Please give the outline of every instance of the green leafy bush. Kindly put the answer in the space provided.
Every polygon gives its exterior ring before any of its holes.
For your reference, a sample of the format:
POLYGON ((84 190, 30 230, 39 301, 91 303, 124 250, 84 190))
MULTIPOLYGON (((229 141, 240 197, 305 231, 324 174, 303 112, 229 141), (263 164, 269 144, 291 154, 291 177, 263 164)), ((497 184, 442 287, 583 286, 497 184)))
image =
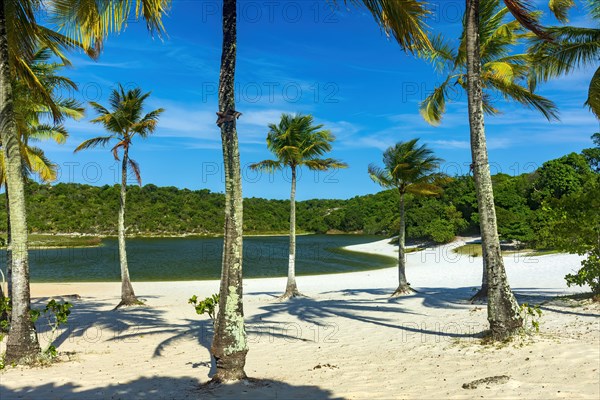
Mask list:
POLYGON ((542 312, 539 305, 530 306, 528 303, 523 303, 520 308, 521 308, 521 315, 523 319, 524 323, 524 327, 527 327, 529 323, 536 333, 539 332, 540 323, 540 319, 542 315, 542 312))
POLYGON ((600 294, 600 258, 598 254, 600 250, 595 253, 590 253, 587 258, 580 262, 582 266, 576 274, 569 274, 565 276, 566 281, 569 286, 573 285, 580 286, 586 285, 590 287, 594 295, 599 296, 600 294))
POLYGON ((33 309, 30 310, 30 314, 31 318, 34 323, 38 321, 40 317, 44 317, 50 330, 50 335, 47 346, 42 353, 50 358, 55 358, 58 354, 57 350, 53 343, 54 343, 55 337, 59 327, 67 323, 71 311, 70 310, 73 305, 68 302, 58 302, 52 298, 48 303, 43 310, 33 309))
POLYGON ((219 301, 219 294, 214 294, 210 297, 208 297, 201 301, 198 301, 197 295, 193 295, 188 301, 188 303, 193 305, 198 315, 208 314, 214 324, 217 309, 219 301))

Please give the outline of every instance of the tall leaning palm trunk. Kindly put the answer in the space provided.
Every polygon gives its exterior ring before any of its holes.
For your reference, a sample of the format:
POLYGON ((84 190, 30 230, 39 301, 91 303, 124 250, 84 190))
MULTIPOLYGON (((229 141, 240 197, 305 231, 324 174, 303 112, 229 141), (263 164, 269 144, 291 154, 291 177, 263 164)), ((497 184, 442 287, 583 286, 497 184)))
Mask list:
POLYGON ((219 108, 217 124, 221 131, 225 178, 225 216, 219 308, 215 324, 215 329, 211 351, 216 361, 217 372, 212 378, 214 382, 238 380, 246 378, 244 368, 248 349, 244 322, 242 276, 242 253, 243 211, 240 160, 236 127, 236 121, 239 114, 235 110, 235 99, 234 86, 236 59, 236 0, 223 0, 223 35, 219 90, 219 108))
POLYGON ((125 225, 126 196, 127 184, 127 168, 129 159, 128 152, 128 147, 125 147, 122 162, 120 197, 120 207, 118 217, 118 241, 121 276, 121 301, 116 308, 123 306, 138 305, 144 304, 139 300, 137 299, 132 286, 129 273, 126 250, 125 225))
POLYGON ((8 42, 6 26, 5 1, 0 1, 0 127, 2 144, 5 160, 6 187, 9 194, 9 208, 11 224, 11 235, 12 271, 13 275, 12 284, 12 304, 11 325, 7 343, 6 356, 6 362, 11 363, 35 357, 40 351, 36 330, 29 313, 30 299, 27 230, 24 188, 20 147, 16 129, 12 88, 9 61, 8 42))
POLYGON ((498 340, 503 340, 520 330, 523 324, 518 304, 509 286, 500 249, 493 195, 492 183, 489 166, 484 125, 483 100, 479 36, 479 0, 466 0, 466 36, 467 58, 467 83, 469 118, 473 167, 477 196, 481 232, 488 278, 488 319, 493 339, 498 340))

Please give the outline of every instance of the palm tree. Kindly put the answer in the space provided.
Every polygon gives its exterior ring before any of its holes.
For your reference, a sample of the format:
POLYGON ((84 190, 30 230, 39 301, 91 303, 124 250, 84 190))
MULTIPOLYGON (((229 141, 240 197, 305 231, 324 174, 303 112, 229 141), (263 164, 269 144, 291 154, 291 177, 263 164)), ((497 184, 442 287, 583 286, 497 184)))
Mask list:
MULTIPOLYGON (((16 79, 13 83, 15 94, 15 117, 22 160, 24 178, 34 173, 44 182, 50 182, 56 179, 57 166, 47 158, 41 148, 30 143, 49 139, 61 144, 65 142, 68 136, 68 132, 62 122, 52 122, 52 110, 45 103, 44 97, 40 96, 40 92, 30 90, 22 80, 16 79)), ((83 109, 76 100, 57 98, 55 90, 66 87, 77 89, 76 85, 68 78, 58 75, 56 71, 65 66, 64 63, 48 63, 51 56, 49 49, 45 48, 37 50, 28 66, 46 93, 50 93, 61 120, 67 118, 79 119, 83 117, 83 109)), ((10 244, 11 240, 9 212, 7 212, 7 269, 8 297, 11 297, 11 288, 12 276, 10 244)), ((4 156, 0 152, 0 186, 5 188, 7 210, 9 210, 9 194, 6 186, 5 161, 4 156)))
MULTIPOLYGON (((221 131, 225 178, 225 194, 226 198, 225 211, 224 238, 219 308, 215 324, 215 331, 211 351, 217 362, 217 371, 213 378, 215 382, 244 379, 246 375, 244 369, 246 355, 248 350, 244 322, 242 280, 242 241, 243 215, 241 179, 236 120, 241 115, 235 108, 234 80, 235 76, 237 40, 236 18, 236 0, 223 0, 222 24, 223 28, 222 55, 220 68, 218 125, 221 131)), ((411 51, 428 45, 428 40, 424 28, 423 17, 428 13, 423 2, 416 0, 408 0, 401 2, 394 0, 346 0, 347 3, 363 4, 372 14, 379 25, 388 33, 392 33, 403 48, 411 51)))
MULTIPOLYGON (((132 2, 116 0, 51 0, 47 1, 31 0, 0 0, 0 136, 6 164, 5 168, 7 189, 11 194, 9 198, 9 217, 11 221, 12 253, 13 286, 11 327, 7 341, 6 362, 17 363, 36 357, 40 350, 34 325, 30 318, 30 303, 27 227, 20 147, 14 117, 14 99, 11 79, 15 76, 22 78, 32 90, 37 90, 51 110, 56 121, 60 120, 59 113, 49 94, 44 91, 28 66, 37 47, 46 46, 65 63, 69 63, 64 54, 65 50, 82 49, 92 57, 97 55, 103 40, 108 33, 122 30, 131 13, 132 2), (43 10, 49 11, 50 19, 67 34, 61 34, 37 23, 36 16, 43 10)), ((151 31, 162 31, 161 17, 170 0, 137 0, 135 4, 136 17, 142 15, 151 31)))
POLYGON ((495 210, 492 183, 487 152, 484 124, 484 104, 482 74, 482 60, 480 56, 481 45, 479 39, 480 5, 479 0, 466 0, 465 25, 465 38, 467 73, 467 89, 473 172, 476 186, 480 224, 488 282, 488 320, 490 324, 491 335, 494 340, 503 340, 522 329, 523 323, 518 304, 509 286, 500 249, 495 210))
POLYGON ((295 200, 296 192, 297 170, 305 166, 311 170, 320 171, 337 168, 347 168, 346 164, 332 158, 319 158, 331 150, 331 144, 335 139, 330 131, 322 129, 323 125, 313 125, 313 115, 298 115, 283 114, 278 125, 274 124, 269 125, 270 130, 267 136, 267 147, 275 156, 275 160, 265 160, 249 166, 253 169, 271 172, 289 167, 291 171, 289 258, 287 283, 285 292, 279 299, 286 299, 301 295, 298 290, 295 275, 296 243, 296 207, 295 200))
POLYGON ((237 25, 236 0, 223 0, 222 25, 223 29, 222 50, 219 85, 219 107, 217 125, 221 129, 222 148, 225 177, 225 215, 219 307, 215 323, 211 353, 215 357, 217 370, 212 379, 217 382, 246 379, 244 368, 248 349, 244 322, 242 277, 243 215, 242 192, 239 151, 236 122, 241 114, 236 111, 234 87, 237 39, 237 25))
MULTIPOLYGON (((483 87, 486 92, 483 97, 484 112, 492 116, 499 113, 490 100, 497 94, 537 110, 549 119, 557 119, 557 108, 553 102, 532 92, 526 85, 530 69, 533 63, 532 57, 528 54, 515 53, 523 38, 527 37, 520 23, 516 20, 505 21, 509 12, 507 7, 501 7, 499 0, 485 0, 480 3, 479 27, 480 49, 482 64, 481 78, 483 87)), ((420 105, 420 113, 427 122, 435 126, 441 122, 450 90, 457 86, 467 91, 466 64, 466 40, 464 27, 457 50, 438 36, 432 40, 432 48, 421 52, 421 56, 432 62, 440 73, 446 74, 446 78, 420 105)), ((487 298, 488 280, 485 259, 485 250, 483 250, 483 265, 482 284, 480 290, 472 297, 471 301, 482 301, 487 298)))
POLYGON ((138 136, 144 140, 155 131, 160 114, 165 110, 160 108, 143 115, 144 101, 149 97, 150 92, 143 94, 140 87, 126 91, 120 83, 118 89, 113 90, 109 98, 110 110, 95 102, 90 102, 90 106, 100 115, 90 122, 101 124, 110 134, 106 136, 92 138, 84 141, 76 148, 75 152, 100 146, 105 146, 112 141, 118 142, 110 149, 116 161, 121 161, 121 177, 120 206, 118 216, 118 236, 121 277, 121 301, 116 307, 136 305, 143 304, 135 295, 130 279, 126 253, 125 230, 125 219, 127 176, 129 168, 133 173, 141 187, 142 182, 138 163, 129 157, 129 151, 134 137, 138 136), (122 150, 122 157, 119 159, 119 150, 122 150))
MULTIPOLYGON (((537 37, 533 37, 531 45, 528 50, 533 59, 529 83, 531 88, 535 88, 538 82, 543 82, 553 78, 568 74, 578 68, 589 66, 595 66, 600 58, 600 29, 596 27, 590 28, 567 26, 548 27, 546 31, 554 40, 550 41, 537 37)), ((592 77, 588 91, 588 95, 585 103, 596 117, 600 120, 600 67, 598 67, 592 77)), ((549 4, 554 14, 560 22, 568 22, 567 15, 568 9, 574 5, 573 1, 560 2, 551 0, 549 4)), ((592 0, 587 0, 590 15, 594 21, 600 22, 600 2, 592 0)))
POLYGON ((59 35, 54 36, 35 24, 35 12, 38 2, 28 1, 2 0, 0 4, 0 136, 5 163, 6 189, 11 194, 8 198, 11 235, 12 269, 13 274, 11 299, 12 303, 11 324, 7 342, 6 361, 10 363, 17 363, 24 359, 31 358, 40 352, 35 327, 30 318, 30 300, 27 241, 27 232, 21 147, 15 122, 12 80, 19 76, 33 90, 38 90, 45 98, 46 104, 52 108, 57 119, 56 110, 48 94, 38 83, 28 65, 38 44, 47 45, 56 55, 61 56, 61 47, 69 46, 70 42, 59 35))
POLYGON ((382 168, 370 163, 368 170, 371 179, 383 187, 390 189, 397 189, 400 196, 400 223, 398 239, 399 249, 398 261, 399 285, 392 295, 394 297, 415 292, 407 281, 406 274, 405 237, 405 195, 409 193, 424 196, 434 196, 440 193, 441 189, 436 183, 441 175, 435 172, 442 160, 434 156, 433 151, 428 149, 426 145, 418 145, 418 138, 405 142, 399 142, 394 146, 388 148, 383 155, 384 168, 382 168))
MULTIPOLYGON (((479 14, 480 22, 479 29, 482 83, 485 94, 483 98, 484 112, 491 115, 499 114, 499 110, 495 108, 491 100, 499 95, 505 98, 536 109, 548 119, 557 119, 557 107, 553 102, 532 92, 527 86, 529 71, 534 62, 528 53, 517 53, 518 47, 523 45, 522 39, 528 36, 518 21, 513 19, 507 21, 506 16, 510 13, 507 7, 501 7, 500 0, 483 0, 480 4, 479 14)), ((420 56, 432 62, 438 72, 445 75, 444 81, 437 87, 420 103, 420 113, 429 124, 437 125, 441 122, 450 93, 456 87, 467 90, 467 67, 465 26, 463 30, 458 47, 454 48, 439 35, 432 40, 432 47, 420 52, 420 56)))

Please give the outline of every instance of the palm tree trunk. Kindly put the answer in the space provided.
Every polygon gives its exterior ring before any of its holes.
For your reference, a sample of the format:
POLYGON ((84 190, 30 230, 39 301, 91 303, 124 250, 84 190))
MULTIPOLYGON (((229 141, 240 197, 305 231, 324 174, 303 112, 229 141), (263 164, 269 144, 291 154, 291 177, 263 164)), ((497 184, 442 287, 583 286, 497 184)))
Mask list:
POLYGON ((35 327, 30 317, 30 298, 27 227, 24 186, 20 148, 14 118, 13 98, 9 63, 8 46, 5 15, 5 1, 1 1, 0 6, 0 125, 2 148, 4 153, 7 190, 10 194, 9 201, 10 207, 11 233, 12 269, 13 274, 12 285, 12 306, 11 325, 7 341, 6 358, 7 363, 15 363, 24 362, 37 356, 40 352, 40 348, 35 327))
POLYGON ((290 201, 290 233, 289 238, 290 242, 289 247, 289 256, 288 275, 286 289, 285 293, 279 299, 285 299, 301 295, 300 294, 297 287, 295 276, 296 245, 296 204, 295 200, 296 190, 296 167, 292 165, 291 169, 292 173, 290 201))
MULTIPOLYGON (((5 277, 7 286, 7 292, 5 294, 1 284, 0 287, 0 300, 6 297, 10 299, 12 295, 12 257, 10 243, 11 243, 10 222, 10 209, 8 195, 8 190, 6 190, 6 180, 4 183, 5 189, 6 211, 7 234, 6 249, 6 273, 5 277)), ((7 311, 3 311, 0 317, 0 322, 5 321, 10 322, 10 316, 7 311)))
POLYGON ((392 295, 392 297, 402 296, 401 295, 413 293, 414 291, 407 282, 406 273, 405 236, 405 193, 400 192, 400 228, 398 238, 398 245, 399 249, 398 262, 399 286, 392 295))
MULTIPOLYGON (((10 299, 11 295, 11 286, 12 276, 11 278, 12 270, 11 266, 12 260, 10 246, 10 228, 9 207, 8 192, 5 190, 6 208, 7 236, 6 247, 6 273, 5 277, 7 285, 7 293, 4 293, 3 284, 4 283, 0 284, 0 301, 2 301, 5 297, 10 299)), ((4 321, 10 323, 10 317, 7 311, 3 311, 0 315, 0 323, 4 321)), ((0 332, 7 332, 8 329, 4 330, 0 325, 0 332)))
POLYGON ((488 278, 488 320, 490 324, 491 333, 493 340, 503 340, 517 332, 522 328, 523 322, 519 310, 519 306, 509 286, 500 249, 491 178, 487 153, 483 111, 483 100, 481 76, 481 61, 479 53, 479 0, 466 0, 466 27, 468 102, 472 157, 474 174, 480 218, 480 225, 488 278))
POLYGON ((6 252, 7 260, 6 264, 7 266, 6 271, 7 293, 7 297, 12 298, 12 262, 11 239, 12 235, 11 234, 10 211, 9 193, 5 183, 5 192, 7 220, 7 239, 6 244, 7 248, 6 252))
POLYGON ((219 306, 211 351, 216 361, 217 372, 212 378, 214 382, 219 382, 246 379, 244 368, 248 351, 244 321, 242 276, 243 216, 242 189, 238 141, 236 127, 234 86, 236 57, 236 0, 223 0, 223 37, 219 89, 219 113, 223 116, 233 116, 233 118, 226 118, 220 123, 225 176, 225 219, 219 306))
POLYGON ((119 254, 121 274, 121 301, 115 309, 122 306, 141 305, 143 304, 135 295, 130 279, 126 251, 125 226, 126 193, 127 179, 128 148, 124 147, 124 152, 122 162, 122 178, 120 194, 120 205, 118 219, 118 236, 119 254))
POLYGON ((470 298, 470 303, 484 303, 487 301, 488 289, 488 279, 486 259, 486 255, 485 246, 482 241, 482 264, 483 268, 482 275, 482 284, 480 288, 476 294, 470 298))

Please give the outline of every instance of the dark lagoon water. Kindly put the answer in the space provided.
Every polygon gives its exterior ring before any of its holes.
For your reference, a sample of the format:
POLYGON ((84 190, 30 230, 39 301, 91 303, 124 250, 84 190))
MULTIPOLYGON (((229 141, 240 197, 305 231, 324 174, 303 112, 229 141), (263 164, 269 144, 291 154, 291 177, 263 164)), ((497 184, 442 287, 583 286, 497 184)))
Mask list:
MULTIPOLYGON (((130 273, 133 281, 203 280, 220 278, 222 242, 222 238, 132 238, 127 241, 130 273)), ((30 251, 30 274, 32 282, 73 282, 96 281, 120 281, 117 239, 103 239, 102 246, 94 248, 35 249, 30 251)), ((395 265, 395 260, 384 256, 368 255, 342 250, 341 247, 378 240, 382 238, 375 236, 353 235, 307 235, 297 237, 297 275, 308 275, 349 272, 388 267, 395 265)), ((288 260, 288 239, 285 235, 275 237, 248 237, 244 239, 244 276, 249 278, 286 276, 288 260)))

